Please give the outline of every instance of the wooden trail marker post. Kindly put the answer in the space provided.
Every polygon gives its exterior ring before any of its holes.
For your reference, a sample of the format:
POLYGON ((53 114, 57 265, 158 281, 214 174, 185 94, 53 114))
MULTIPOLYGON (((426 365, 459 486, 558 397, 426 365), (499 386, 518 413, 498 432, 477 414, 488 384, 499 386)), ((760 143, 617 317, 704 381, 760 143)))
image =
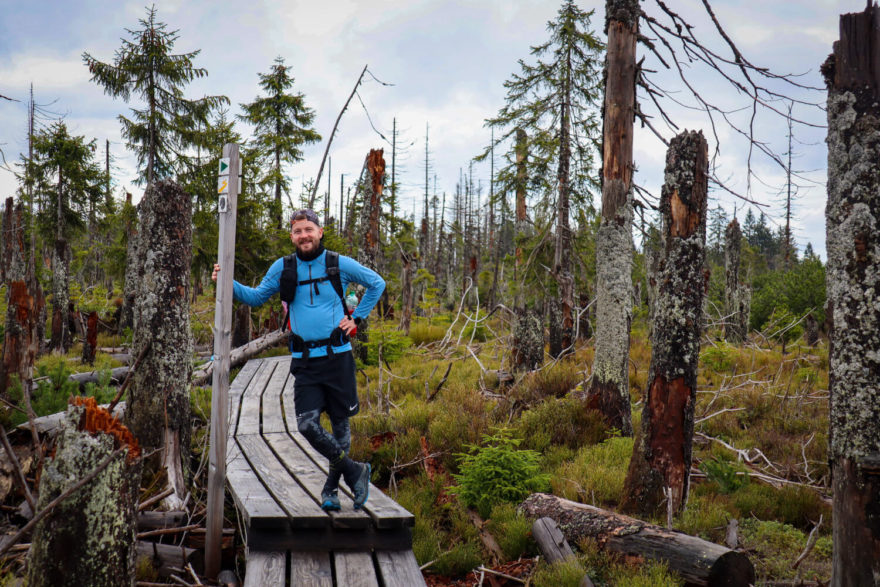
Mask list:
POLYGON ((237 144, 225 144, 219 165, 217 190, 219 221, 218 263, 222 269, 217 276, 215 309, 214 342, 214 359, 208 479, 207 529, 206 534, 205 563, 206 577, 215 579, 220 571, 221 557, 221 537, 223 522, 224 490, 226 471, 226 459, 228 416, 229 412, 228 401, 233 291, 234 256, 235 244, 237 199, 240 189, 240 182, 234 180, 240 177, 240 165, 239 148, 237 144))

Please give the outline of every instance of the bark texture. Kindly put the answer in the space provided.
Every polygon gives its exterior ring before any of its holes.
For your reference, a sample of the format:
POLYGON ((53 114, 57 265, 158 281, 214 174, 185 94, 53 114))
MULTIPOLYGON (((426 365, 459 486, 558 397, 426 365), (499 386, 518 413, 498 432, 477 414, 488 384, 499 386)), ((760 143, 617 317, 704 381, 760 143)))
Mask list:
POLYGON ((243 346, 250 342, 252 335, 251 307, 244 304, 239 304, 235 311, 233 318, 233 328, 231 346, 235 348, 243 346))
POLYGON ((120 334, 127 328, 133 328, 134 322, 134 309, 138 284, 140 280, 138 257, 138 239, 139 235, 138 224, 138 212, 131 202, 131 194, 126 192, 126 202, 124 206, 124 214, 127 219, 126 228, 126 261, 123 290, 122 304, 117 325, 117 329, 120 334))
POLYGON ((91 311, 86 318, 86 327, 83 339, 82 352, 82 363, 90 365, 94 363, 96 353, 98 326, 98 313, 95 311, 91 311))
POLYGON ((66 239, 58 238, 55 242, 52 260, 52 291, 53 295, 52 302, 53 311, 52 318, 52 327, 50 347, 54 352, 66 353, 72 344, 72 337, 70 328, 69 289, 69 274, 70 252, 66 239))
MULTIPOLYGON (((379 255, 379 219, 381 208, 385 177, 385 161, 383 155, 383 149, 371 149, 367 157, 365 165, 369 178, 365 193, 362 213, 358 252, 358 261, 365 266, 378 271, 379 255)), ((367 361, 367 348, 366 344, 369 340, 368 330, 369 326, 367 319, 363 319, 358 326, 358 330, 354 342, 354 353, 363 361, 367 361)))
POLYGON ((880 293, 880 151, 880 9, 870 6, 862 13, 841 15, 839 41, 834 44, 834 52, 822 67, 828 89, 827 111, 828 121, 828 169, 826 217, 826 242, 828 258, 826 276, 829 316, 833 316, 829 336, 830 433, 829 456, 833 479, 833 586, 880 585, 880 425, 880 293))
POLYGON ((516 312, 516 318, 513 331, 513 351, 512 355, 514 371, 527 371, 537 369, 543 362, 544 343, 542 322, 539 315, 534 310, 527 308, 518 308, 516 312))
POLYGON ((58 439, 54 456, 45 463, 41 476, 38 510, 45 508, 49 503, 93 471, 118 448, 126 449, 93 479, 54 508, 51 513, 37 524, 30 551, 28 585, 32 587, 63 587, 67 586, 114 587, 135 584, 135 564, 136 510, 141 469, 138 445, 131 434, 104 410, 97 407, 93 398, 84 405, 70 406, 58 439))
POLYGON ((688 585, 727 586, 747 587, 755 582, 754 568, 746 555, 690 535, 652 525, 639 520, 588 505, 570 501, 548 494, 537 493, 530 495, 519 508, 528 518, 548 517, 556 521, 568 541, 578 543, 585 538, 592 538, 604 549, 621 555, 665 561, 671 570, 679 573, 688 585))
POLYGON ((724 331, 726 340, 735 343, 744 341, 748 333, 750 311, 751 291, 747 284, 741 283, 740 276, 741 246, 742 233, 735 217, 729 224, 725 231, 725 314, 724 331))
POLYGON ((140 204, 140 234, 137 260, 138 274, 142 275, 137 291, 134 317, 133 356, 139 356, 147 344, 152 345, 132 378, 126 423, 145 449, 164 447, 166 429, 179 434, 180 447, 189 447, 190 423, 189 385, 192 370, 191 363, 192 346, 190 327, 188 293, 192 241, 191 220, 191 198, 178 185, 170 181, 162 181, 149 185, 140 204))
POLYGON ((637 0, 609 0, 606 4, 606 31, 608 35, 606 63, 606 79, 603 124, 602 214, 597 239, 597 292, 596 339, 592 378, 589 389, 592 403, 598 406, 608 424, 627 436, 632 434, 630 407, 628 366, 629 356, 629 335, 632 316, 631 292, 632 288, 631 266, 632 262, 632 176, 633 124, 635 101, 636 46, 640 8, 637 0))
POLYGON ((660 204, 663 244, 652 338, 652 356, 640 430, 627 473, 621 510, 644 516, 656 515, 668 507, 677 513, 683 509, 688 494, 692 447, 703 303, 706 288, 705 249, 708 160, 707 144, 701 132, 686 131, 672 139, 667 155, 665 177, 660 204))
POLYGON ((571 345, 570 340, 567 346, 565 340, 565 328, 563 320, 563 308, 564 302, 555 298, 551 298, 547 300, 545 305, 548 328, 548 350, 551 357, 558 358, 562 353, 563 349, 571 345))
POLYGON ((28 251, 22 219, 23 209, 21 202, 14 206, 12 198, 7 198, 3 213, 2 228, 3 239, 2 250, 7 301, 2 362, 0 366, 0 397, 8 397, 8 388, 11 376, 15 375, 22 384, 24 390, 28 390, 33 376, 33 366, 40 347, 39 322, 45 303, 40 285, 35 276, 33 258, 28 261, 28 251))

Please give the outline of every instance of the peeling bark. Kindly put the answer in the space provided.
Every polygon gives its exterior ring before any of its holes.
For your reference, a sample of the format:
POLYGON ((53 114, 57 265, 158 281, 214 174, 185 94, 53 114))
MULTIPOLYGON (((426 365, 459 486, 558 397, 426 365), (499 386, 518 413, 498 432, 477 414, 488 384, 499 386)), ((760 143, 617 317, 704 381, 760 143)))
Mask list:
POLYGON ((829 333, 830 442, 829 453, 833 479, 833 586, 880 585, 880 426, 880 321, 880 195, 880 77, 880 9, 870 6, 863 12, 840 16, 840 40, 834 44, 834 52, 822 67, 828 89, 828 168, 826 220, 828 316, 833 316, 829 333))
POLYGON ((82 363, 90 365, 94 363, 96 353, 98 325, 98 315, 96 311, 91 311, 88 316, 85 335, 83 340, 82 353, 82 363))
POLYGON ((755 570, 746 555, 719 545, 673 530, 666 529, 589 505, 574 502, 546 494, 537 493, 531 495, 520 505, 520 510, 529 518, 549 517, 557 522, 566 539, 573 543, 579 543, 585 538, 594 539, 601 549, 622 555, 664 561, 668 564, 669 569, 681 575, 688 585, 727 586, 747 587, 755 582, 755 570))
POLYGON ((631 290, 632 241, 631 234, 632 217, 633 127, 635 100, 636 47, 640 9, 638 0, 607 0, 606 5, 606 23, 607 41, 605 99, 603 109, 603 131, 602 208, 600 225, 597 237, 597 297, 596 342, 592 378, 589 388, 590 401, 599 405, 609 426, 619 429, 624 436, 632 435, 630 408, 628 367, 629 355, 629 335, 632 316, 631 290))
POLYGON ((686 501, 689 487, 700 340, 703 323, 702 311, 706 280, 704 275, 708 161, 707 144, 701 132, 690 131, 681 134, 672 139, 667 155, 665 177, 660 204, 663 227, 663 251, 658 280, 659 286, 652 332, 652 355, 641 425, 626 478, 621 510, 643 516, 657 515, 668 508, 680 513, 686 501))
POLYGON ((96 477, 56 506, 51 513, 37 524, 30 551, 28 585, 32 587, 58 587, 71 586, 114 587, 135 584, 135 543, 137 524, 136 511, 141 470, 139 450, 131 434, 104 410, 96 406, 93 397, 85 406, 69 406, 54 454, 46 463, 41 474, 39 499, 37 506, 39 511, 94 470, 118 448, 126 448, 96 477))
MULTIPOLYGON (((369 178, 365 193, 361 221, 361 227, 358 251, 358 261, 363 265, 374 270, 378 271, 379 256, 379 217, 381 209, 385 177, 385 161, 383 155, 383 149, 371 149, 367 157, 365 165, 369 178)), ((356 356, 365 362, 367 358, 367 349, 366 344, 369 339, 368 329, 369 325, 367 319, 363 319, 358 326, 357 333, 353 345, 356 356)))
MULTIPOLYGON (((138 251, 138 274, 142 275, 137 292, 134 316, 133 356, 140 356, 147 343, 151 345, 140 366, 133 375, 125 421, 145 449, 163 448, 170 433, 179 433, 179 449, 184 455, 188 454, 190 431, 189 387, 192 369, 191 362, 192 347, 190 327, 188 290, 192 240, 191 217, 191 198, 173 181, 160 181, 149 186, 139 206, 141 227, 138 251)), ((178 453, 176 457, 184 471, 189 458, 178 453)))
POLYGON ((41 286, 35 276, 33 258, 26 262, 28 252, 22 220, 23 208, 21 201, 14 207, 12 198, 7 198, 1 227, 4 237, 2 245, 7 302, 2 360, 0 367, 0 397, 8 398, 8 390, 11 376, 15 375, 28 393, 33 375, 33 366, 40 347, 40 327, 39 322, 45 303, 41 286))

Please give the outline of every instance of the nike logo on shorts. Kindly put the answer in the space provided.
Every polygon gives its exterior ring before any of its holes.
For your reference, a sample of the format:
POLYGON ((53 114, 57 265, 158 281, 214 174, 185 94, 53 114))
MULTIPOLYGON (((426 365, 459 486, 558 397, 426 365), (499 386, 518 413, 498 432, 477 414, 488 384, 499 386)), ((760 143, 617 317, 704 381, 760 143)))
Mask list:
POLYGON ((357 402, 356 404, 353 405, 349 407, 349 409, 350 411, 354 411, 358 406, 357 402))

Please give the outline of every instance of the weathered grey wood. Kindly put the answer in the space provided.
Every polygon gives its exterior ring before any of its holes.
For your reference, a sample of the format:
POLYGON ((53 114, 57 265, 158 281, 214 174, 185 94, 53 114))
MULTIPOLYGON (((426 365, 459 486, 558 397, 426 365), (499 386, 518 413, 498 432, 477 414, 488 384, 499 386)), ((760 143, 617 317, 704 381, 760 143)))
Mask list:
POLYGON ((229 416, 227 430, 227 438, 234 437, 237 425, 239 415, 241 396, 247 386, 251 381, 259 369, 262 361, 250 361, 240 370, 235 379, 231 384, 228 393, 229 401, 228 412, 229 416))
POLYGON ((338 552, 334 554, 334 564, 337 584, 349 587, 378 587, 379 585, 374 569, 371 553, 359 552, 342 553, 338 552))
POLYGON ((547 517, 543 517, 536 520, 532 526, 532 534, 546 560, 551 564, 575 556, 565 537, 555 521, 551 518, 547 517))
POLYGON ((247 561, 244 587, 285 587, 286 552, 258 552, 250 551, 247 556, 247 561))
POLYGON ((331 520, 318 504, 296 481, 283 467, 261 437, 256 435, 237 436, 237 441, 251 468, 282 508, 287 512, 291 525, 298 528, 305 527, 325 527, 330 525, 331 520))
POLYGON ((186 522, 187 513, 183 511, 145 511, 137 514, 137 527, 138 531, 181 527, 187 525, 186 522))
MULTIPOLYGON (((285 468, 310 495, 315 502, 320 503, 321 491, 326 480, 327 475, 286 433, 264 434, 265 440, 275 453, 285 468)), ((340 492, 341 511, 329 513, 335 527, 363 528, 371 524, 371 518, 366 512, 355 510, 352 499, 345 492, 340 492)))
MULTIPOLYGON (((234 349, 230 353, 230 368, 236 367, 244 363, 252 357, 271 347, 278 345, 283 342, 286 342, 288 334, 284 330, 278 329, 251 341, 245 345, 234 349)), ((192 381, 194 385, 199 385, 211 378, 213 373, 214 361, 208 361, 193 372, 192 381)))
POLYGON ((746 554, 676 531, 649 524, 640 520, 584 504, 578 503, 548 494, 536 493, 527 498, 520 506, 520 510, 530 518, 549 516, 558 522, 567 539, 575 543, 586 537, 594 538, 606 550, 625 555, 633 555, 667 562, 669 569, 679 573, 687 583, 697 585, 734 587, 739 586, 746 587, 755 583, 755 571, 746 554))
POLYGON ((332 568, 329 552, 291 552, 290 567, 291 587, 333 587, 332 568))
POLYGON ((235 433, 236 436, 260 433, 260 398, 278 363, 267 361, 263 361, 258 372, 242 394, 239 417, 235 433))
POLYGON ((227 465, 227 479, 230 491, 237 508, 244 520, 245 526, 249 528, 248 536, 249 540, 252 532, 258 529, 284 529, 288 527, 287 515, 265 488, 251 469, 249 464, 241 452, 236 442, 232 441, 228 444, 227 465))
POLYGON ((285 425, 281 402, 281 397, 286 383, 291 377, 289 370, 290 358, 284 357, 283 360, 271 360, 275 365, 275 369, 263 393, 261 402, 262 422, 262 430, 263 434, 285 432, 285 425))
MULTIPOLYGON (((228 401, 232 318, 233 284, 238 186, 238 178, 240 167, 239 148, 237 144, 226 143, 223 149, 223 157, 229 159, 228 194, 225 199, 228 205, 219 207, 218 264, 227 270, 218 275, 216 288, 214 338, 214 365, 212 381, 212 414, 228 414, 228 401)), ((215 579, 220 571, 224 492, 226 475, 225 469, 228 427, 226 418, 216 417, 211 419, 206 522, 206 544, 205 549, 206 573, 208 578, 215 579)))
MULTIPOLYGON (((414 516, 408 511, 371 484, 369 498, 364 508, 378 528, 392 528, 401 526, 410 527, 414 526, 414 516)), ((325 458, 319 454, 297 430, 295 424, 296 420, 292 386, 289 390, 286 386, 282 398, 287 425, 288 434, 315 463, 325 476, 328 471, 328 464, 325 458)), ((350 497, 348 489, 343 482, 340 486, 340 494, 345 494, 350 497)))
POLYGON ((382 584, 386 587, 414 587, 426 585, 412 550, 393 551, 377 550, 375 555, 382 584))
POLYGON ((204 571, 204 560, 202 552, 196 549, 173 545, 144 541, 137 541, 136 546, 137 558, 149 558, 154 564, 160 576, 167 577, 175 570, 191 565, 196 572, 200 573, 204 571))

